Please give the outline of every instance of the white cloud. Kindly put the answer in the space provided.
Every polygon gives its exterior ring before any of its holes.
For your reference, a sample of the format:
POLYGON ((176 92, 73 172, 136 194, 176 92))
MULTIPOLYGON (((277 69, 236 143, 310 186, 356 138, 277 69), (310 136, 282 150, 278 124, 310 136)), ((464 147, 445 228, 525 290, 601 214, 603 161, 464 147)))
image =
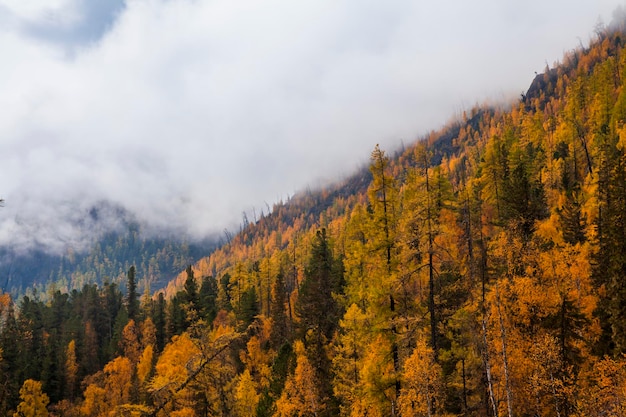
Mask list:
POLYGON ((12 0, 4 5, 4 14, 20 21, 39 22, 51 13, 62 17, 69 27, 48 43, 40 31, 34 35, 17 24, 0 29, 0 53, 4 57, 0 72, 0 168, 0 193, 7 203, 0 213, 0 243, 27 245, 34 240, 55 248, 84 239, 73 225, 95 203, 106 200, 122 206, 159 228, 174 227, 199 236, 231 226, 253 205, 258 208, 322 178, 334 179, 364 162, 376 142, 388 147, 438 127, 462 106, 503 94, 517 95, 529 85, 534 73, 588 36, 600 14, 608 22, 614 1, 565 2, 504 2, 492 0, 431 2, 395 1, 251 1, 133 0, 102 11, 87 8, 85 0, 59 0, 44 7, 12 0), (102 16, 97 38, 85 37, 80 20, 98 13, 102 16))
POLYGON ((3 5, 21 19, 30 20, 35 20, 56 19, 61 22, 66 22, 66 24, 70 24, 78 19, 77 1, 73 0, 48 0, 44 3, 39 0, 4 0, 3 5))

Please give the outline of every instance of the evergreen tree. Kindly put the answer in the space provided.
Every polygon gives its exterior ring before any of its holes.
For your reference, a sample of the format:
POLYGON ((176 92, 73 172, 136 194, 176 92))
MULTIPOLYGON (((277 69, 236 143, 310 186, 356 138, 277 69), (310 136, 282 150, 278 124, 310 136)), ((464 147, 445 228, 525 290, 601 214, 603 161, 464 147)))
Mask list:
POLYGON ((152 320, 156 329, 156 349, 160 352, 162 351, 165 345, 166 339, 166 330, 165 332, 166 324, 166 304, 163 292, 159 292, 152 316, 152 320))
POLYGON ((47 338, 44 349, 45 355, 42 362, 41 379, 44 389, 52 402, 59 402, 63 397, 65 379, 63 373, 63 367, 62 365, 64 354, 63 350, 61 349, 59 329, 55 328, 48 328, 46 331, 47 338))
POLYGON ((524 238, 529 239, 535 230, 535 222, 546 218, 548 214, 545 194, 542 182, 531 180, 525 161, 519 161, 512 170, 510 175, 505 183, 502 199, 503 205, 503 217, 514 229, 519 230, 524 238))
POLYGON ((44 335, 45 331, 42 310, 44 304, 37 300, 31 300, 29 296, 24 296, 20 305, 20 314, 17 321, 20 335, 20 339, 19 349, 20 355, 18 363, 24 374, 25 379, 41 380, 41 374, 43 367, 43 361, 46 356, 44 341, 44 335))
POLYGON ((218 292, 217 281, 211 276, 205 276, 202 281, 199 293, 199 298, 200 310, 202 318, 209 324, 213 322, 217 314, 217 304, 218 292))
MULTIPOLYGON (((89 298, 86 303, 89 309, 94 311, 86 317, 91 320, 93 328, 101 341, 100 346, 104 347, 108 346, 114 334, 114 329, 117 317, 120 311, 124 309, 123 296, 117 284, 105 282, 104 286, 99 295, 95 286, 89 288, 89 298)), ((113 357, 104 355, 103 359, 102 366, 113 357)))
POLYGON ((193 270, 190 264, 186 269, 186 273, 187 277, 184 284, 185 302, 189 307, 191 309, 197 310, 199 305, 198 285, 195 279, 193 270))
POLYGON ((579 193, 575 192, 568 192, 566 196, 566 200, 562 208, 558 212, 562 229, 563 237, 565 242, 573 245, 577 243, 583 243, 586 239, 585 232, 586 222, 584 214, 582 212, 582 205, 579 199, 579 193))
POLYGON ((239 325, 240 330, 245 330, 254 320, 259 313, 260 309, 256 288, 252 285, 242 293, 240 302, 236 311, 236 315, 239 325))
POLYGON ((281 396, 290 370, 294 370, 295 366, 295 357, 291 344, 284 343, 280 348, 272 365, 271 374, 269 385, 262 393, 257 408, 257 417, 270 417, 274 415, 275 411, 275 401, 281 396))
POLYGON ((288 339, 289 330, 288 325, 288 320, 286 312, 287 302, 287 297, 283 272, 281 270, 278 274, 272 288, 272 295, 270 307, 270 316, 272 320, 272 328, 270 337, 271 345, 277 351, 288 339))
POLYGON ((335 301, 333 291, 341 280, 337 273, 328 237, 324 228, 317 232, 312 245, 311 254, 305 269, 305 277, 300 287, 299 294, 296 304, 296 312, 300 320, 301 332, 307 343, 307 355, 312 366, 316 377, 319 391, 328 405, 324 411, 325 415, 330 415, 337 411, 332 388, 332 376, 330 368, 331 363, 324 346, 331 340, 338 326, 338 321, 341 314, 339 307, 335 301))
POLYGON ((303 334, 312 331, 316 338, 321 337, 330 340, 337 326, 340 314, 338 306, 333 297, 333 290, 340 279, 336 273, 334 265, 335 264, 325 228, 317 232, 312 245, 311 256, 305 269, 305 277, 300 287, 298 299, 296 305, 296 311, 300 319, 300 324, 303 334))
POLYGON ((624 277, 626 273, 626 131, 620 131, 620 136, 604 143, 601 150, 600 161, 598 173, 599 214, 597 223, 598 237, 598 249, 594 274, 597 284, 605 287, 606 295, 601 300, 601 304, 598 312, 604 332, 602 346, 602 353, 609 353, 615 355, 626 353, 626 281, 624 277))
POLYGON ((139 301, 137 291, 137 284, 135 274, 135 266, 131 266, 128 271, 127 276, 127 311, 129 319, 136 320, 139 312, 139 301))
POLYGON ((196 322, 199 318, 199 302, 198 285, 195 279, 192 267, 189 265, 186 269, 187 277, 185 281, 183 290, 180 294, 185 312, 185 326, 187 327, 196 322))
POLYGON ((231 276, 228 272, 222 275, 219 281, 218 296, 217 303, 219 309, 227 311, 232 311, 231 297, 230 290, 229 290, 231 282, 231 276))
POLYGON ((109 342, 108 348, 105 355, 106 359, 113 358, 122 354, 123 354, 119 346, 123 336, 123 331, 130 319, 129 318, 126 308, 121 308, 118 313, 115 319, 112 336, 109 342))
POLYGON ((0 365, 0 415, 9 415, 9 410, 13 409, 17 406, 18 394, 20 383, 23 379, 23 371, 20 366, 19 359, 19 345, 16 341, 21 340, 14 312, 13 302, 9 302, 3 324, 0 328, 0 352, 1 356, 0 365))
POLYGON ((183 306, 183 300, 182 292, 180 292, 171 299, 167 305, 165 329, 165 334, 166 340, 170 340, 173 336, 178 335, 185 331, 188 326, 186 315, 183 306))

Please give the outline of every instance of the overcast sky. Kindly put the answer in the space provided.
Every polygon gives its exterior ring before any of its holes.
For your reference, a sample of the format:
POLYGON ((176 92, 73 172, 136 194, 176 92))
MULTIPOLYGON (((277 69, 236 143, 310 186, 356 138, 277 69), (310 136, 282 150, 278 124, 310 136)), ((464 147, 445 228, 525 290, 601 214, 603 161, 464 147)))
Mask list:
POLYGON ((103 200, 122 206, 154 226, 185 231, 197 237, 237 225, 243 210, 259 209, 306 187, 346 175, 365 162, 377 142, 386 149, 412 141, 478 102, 518 97, 545 66, 561 59, 563 52, 587 43, 599 19, 607 23, 622 1, 614 0, 444 0, 265 0, 0 0, 0 195, 6 202, 0 213, 0 243, 23 249, 34 242, 59 250, 84 240, 77 228, 89 228, 84 219, 90 207, 103 200))

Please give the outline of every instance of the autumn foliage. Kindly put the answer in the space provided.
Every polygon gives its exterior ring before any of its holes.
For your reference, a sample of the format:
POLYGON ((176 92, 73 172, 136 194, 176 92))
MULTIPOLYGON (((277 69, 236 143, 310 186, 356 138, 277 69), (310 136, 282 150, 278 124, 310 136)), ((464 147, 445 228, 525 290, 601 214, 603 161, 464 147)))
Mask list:
POLYGON ((393 155, 374 146, 369 167, 341 184, 298 195, 251 222, 214 253, 188 268, 162 292, 137 298, 134 268, 129 272, 126 292, 114 284, 90 285, 68 294, 53 290, 44 301, 26 296, 16 304, 5 294, 0 295, 0 413, 4 415, 139 416, 626 416, 626 129, 626 34, 616 29, 602 29, 589 47, 569 51, 561 63, 537 76, 527 94, 506 110, 485 106, 472 109, 456 122, 393 155))

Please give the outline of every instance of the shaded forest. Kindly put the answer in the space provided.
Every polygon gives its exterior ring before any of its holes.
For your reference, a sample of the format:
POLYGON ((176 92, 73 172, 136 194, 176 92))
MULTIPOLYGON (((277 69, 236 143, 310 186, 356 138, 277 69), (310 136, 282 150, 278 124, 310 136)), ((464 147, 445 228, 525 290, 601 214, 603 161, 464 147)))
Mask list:
POLYGON ((509 109, 478 107, 466 112, 461 119, 392 156, 376 145, 372 152, 369 169, 331 188, 300 194, 248 226, 212 254, 189 267, 162 292, 138 294, 138 272, 130 266, 122 283, 90 284, 68 293, 56 289, 46 302, 28 296, 14 302, 7 293, 0 298, 0 415, 28 416, 328 416, 626 416, 626 80, 626 27, 598 28, 589 47, 572 50, 556 65, 537 77, 526 94, 509 109))

